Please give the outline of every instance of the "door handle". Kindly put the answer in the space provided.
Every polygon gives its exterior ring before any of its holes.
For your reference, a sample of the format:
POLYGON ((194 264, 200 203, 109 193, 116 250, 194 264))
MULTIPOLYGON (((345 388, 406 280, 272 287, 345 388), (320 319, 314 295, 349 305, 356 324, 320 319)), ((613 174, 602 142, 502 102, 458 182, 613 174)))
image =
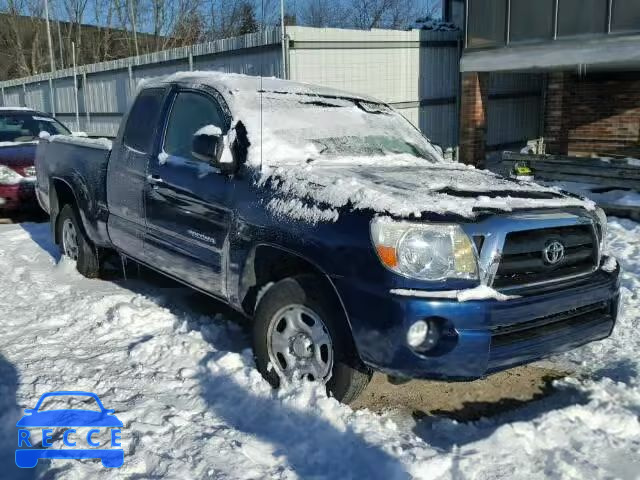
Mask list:
POLYGON ((162 178, 160 176, 156 175, 148 175, 147 178, 147 180, 151 185, 156 186, 163 184, 164 184, 164 182, 162 178))

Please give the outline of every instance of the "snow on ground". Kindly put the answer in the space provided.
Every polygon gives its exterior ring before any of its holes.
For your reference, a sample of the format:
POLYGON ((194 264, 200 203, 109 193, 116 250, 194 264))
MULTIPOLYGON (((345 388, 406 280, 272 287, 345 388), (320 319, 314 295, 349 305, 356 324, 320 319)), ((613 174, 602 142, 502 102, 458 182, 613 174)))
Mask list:
POLYGON ((577 478, 640 478, 640 323, 638 291, 640 283, 640 224, 615 219, 610 226, 610 248, 625 269, 623 284, 624 313, 612 338, 553 360, 564 367, 572 366, 577 374, 558 383, 550 397, 489 419, 464 424, 434 416, 417 422, 394 411, 381 416, 365 411, 356 412, 308 386, 285 392, 274 393, 255 370, 246 335, 236 324, 224 321, 211 303, 182 289, 163 287, 138 281, 116 282, 83 279, 68 262, 59 262, 46 224, 0 225, 0 478, 275 478, 400 478, 577 478), (72 389, 94 391, 123 422, 124 467, 105 470, 99 462, 71 460, 40 462, 37 470, 18 470, 13 463, 16 434, 15 421, 47 391, 72 389))

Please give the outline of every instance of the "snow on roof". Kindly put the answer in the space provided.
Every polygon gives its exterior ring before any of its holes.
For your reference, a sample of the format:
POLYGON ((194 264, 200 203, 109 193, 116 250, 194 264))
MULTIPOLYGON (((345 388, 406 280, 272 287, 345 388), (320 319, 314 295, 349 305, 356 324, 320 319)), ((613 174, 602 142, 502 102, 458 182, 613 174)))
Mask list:
POLYGON ((289 80, 285 80, 274 77, 263 77, 214 71, 194 71, 190 72, 178 72, 171 75, 145 81, 140 85, 149 86, 173 82, 186 82, 199 83, 223 90, 223 95, 241 92, 257 94, 261 91, 282 92, 298 94, 338 96, 346 96, 376 102, 380 101, 369 97, 354 93, 317 85, 289 80))
POLYGON ((421 18, 416 20, 416 21, 412 28, 421 30, 438 31, 455 31, 460 29, 453 23, 444 21, 440 19, 426 18, 421 18))
POLYGON ((0 107, 0 111, 22 111, 37 112, 37 110, 28 107, 14 106, 2 106, 4 107, 0 107))

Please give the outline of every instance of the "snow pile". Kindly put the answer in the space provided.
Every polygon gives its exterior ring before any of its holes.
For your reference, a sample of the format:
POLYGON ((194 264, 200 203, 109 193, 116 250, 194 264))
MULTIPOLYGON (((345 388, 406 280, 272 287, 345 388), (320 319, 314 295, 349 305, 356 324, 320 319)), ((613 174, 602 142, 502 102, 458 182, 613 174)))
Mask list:
POLYGON ((81 136, 59 135, 52 135, 47 138, 51 142, 55 142, 71 144, 80 146, 84 146, 103 149, 108 150, 112 150, 112 141, 106 138, 90 138, 81 136))
POLYGON ((119 284, 81 278, 69 262, 60 262, 47 225, 0 225, 0 463, 7 478, 29 478, 36 473, 45 478, 83 479, 88 478, 314 478, 431 479, 436 478, 521 479, 542 478, 636 478, 640 468, 640 357, 640 302, 637 293, 640 289, 640 224, 612 220, 608 244, 623 266, 623 313, 612 337, 558 358, 555 362, 578 369, 576 377, 557 383, 554 395, 520 409, 469 424, 435 417, 417 421, 393 411, 381 416, 365 411, 355 411, 326 397, 322 391, 309 385, 275 393, 255 370, 248 339, 236 325, 215 314, 217 306, 183 289, 153 287, 135 280, 119 284), (72 389, 94 391, 123 422, 124 467, 110 470, 93 461, 59 460, 40 462, 38 471, 14 469, 15 421, 47 391, 72 389))
POLYGON ((430 16, 425 18, 421 18, 416 20, 415 25, 411 28, 417 29, 433 31, 455 31, 460 29, 454 23, 443 21, 445 20, 431 18, 430 16))
POLYGON ((573 193, 589 199, 599 205, 629 207, 640 207, 640 192, 635 191, 628 189, 624 189, 604 188, 600 185, 565 181, 557 181, 553 182, 544 182, 544 184, 551 186, 555 186, 565 191, 573 193))

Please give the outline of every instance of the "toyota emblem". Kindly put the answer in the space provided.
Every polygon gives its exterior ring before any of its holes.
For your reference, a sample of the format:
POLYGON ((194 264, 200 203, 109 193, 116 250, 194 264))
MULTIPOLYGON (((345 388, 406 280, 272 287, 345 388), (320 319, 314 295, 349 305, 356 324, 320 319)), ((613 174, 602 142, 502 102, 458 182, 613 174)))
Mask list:
POLYGON ((545 262, 551 265, 555 265, 559 263, 564 258, 565 252, 565 247, 559 240, 553 240, 548 242, 542 252, 545 262))

